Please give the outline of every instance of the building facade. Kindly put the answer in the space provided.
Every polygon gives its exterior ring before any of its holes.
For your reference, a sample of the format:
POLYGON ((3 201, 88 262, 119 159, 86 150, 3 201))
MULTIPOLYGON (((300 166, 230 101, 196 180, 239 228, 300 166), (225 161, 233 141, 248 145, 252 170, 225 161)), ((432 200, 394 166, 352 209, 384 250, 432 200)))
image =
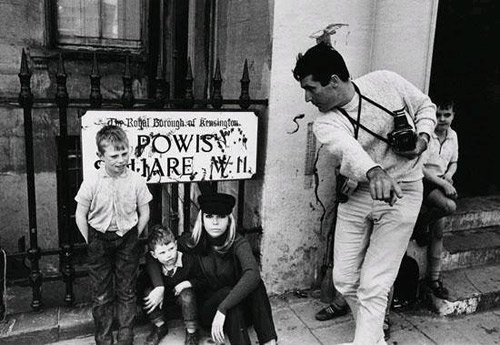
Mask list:
MULTIPOLYGON (((32 74, 31 85, 34 97, 54 98, 59 54, 63 54, 68 78, 68 92, 71 98, 87 98, 90 92, 89 76, 92 72, 94 52, 98 55, 102 97, 118 99, 122 96, 125 57, 129 55, 134 97, 138 100, 154 96, 154 80, 160 70, 170 86, 168 97, 181 97, 185 91, 185 73, 189 59, 194 78, 193 92, 196 98, 209 98, 216 61, 220 62, 223 95, 228 99, 237 99, 240 94, 240 80, 245 58, 248 62, 251 98, 268 100, 266 105, 260 107, 258 170, 254 178, 245 183, 243 227, 256 233, 263 278, 271 294, 299 288, 308 288, 318 283, 325 254, 326 239, 332 216, 335 163, 328 154, 320 149, 312 135, 310 125, 317 114, 313 105, 304 103, 304 95, 291 73, 298 53, 303 52, 316 43, 312 35, 332 24, 342 24, 331 37, 332 44, 345 58, 353 79, 373 70, 386 69, 399 73, 425 92, 429 92, 432 76, 434 43, 438 16, 438 0, 314 0, 253 0, 145 0, 140 2, 123 0, 77 1, 49 0, 40 1, 8 0, 0 3, 0 99, 0 141, 2 162, 0 166, 1 214, 0 244, 9 252, 16 252, 29 237, 22 109, 15 102, 20 90, 18 75, 21 62, 21 51, 25 49, 32 74)), ((58 221, 58 160, 56 139, 59 129, 57 106, 36 106, 33 111, 36 202, 39 244, 40 248, 58 248, 61 236, 58 221)), ((77 143, 80 132, 80 117, 85 108, 75 105, 68 110, 68 133, 77 143)), ((235 182, 219 183, 219 189, 237 191, 235 182)), ((156 196, 164 200, 168 186, 161 186, 156 196)), ((159 220, 168 218, 168 208, 160 207, 159 220)))

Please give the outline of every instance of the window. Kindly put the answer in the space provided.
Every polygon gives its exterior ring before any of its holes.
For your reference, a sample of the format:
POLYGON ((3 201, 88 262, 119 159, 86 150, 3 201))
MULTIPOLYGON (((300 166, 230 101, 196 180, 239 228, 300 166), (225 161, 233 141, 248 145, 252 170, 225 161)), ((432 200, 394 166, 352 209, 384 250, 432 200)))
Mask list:
POLYGON ((143 47, 144 8, 143 1, 133 0, 55 0, 55 19, 57 28, 55 37, 57 46, 79 46, 125 48, 139 49, 143 47))

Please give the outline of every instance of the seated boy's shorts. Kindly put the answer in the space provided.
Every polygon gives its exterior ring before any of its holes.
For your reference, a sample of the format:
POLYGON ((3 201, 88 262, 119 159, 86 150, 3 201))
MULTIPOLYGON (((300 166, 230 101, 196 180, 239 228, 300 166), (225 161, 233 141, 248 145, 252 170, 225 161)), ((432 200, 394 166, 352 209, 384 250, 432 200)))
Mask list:
POLYGON ((423 181, 423 200, 425 200, 432 191, 436 189, 440 189, 440 187, 436 184, 424 178, 423 181))

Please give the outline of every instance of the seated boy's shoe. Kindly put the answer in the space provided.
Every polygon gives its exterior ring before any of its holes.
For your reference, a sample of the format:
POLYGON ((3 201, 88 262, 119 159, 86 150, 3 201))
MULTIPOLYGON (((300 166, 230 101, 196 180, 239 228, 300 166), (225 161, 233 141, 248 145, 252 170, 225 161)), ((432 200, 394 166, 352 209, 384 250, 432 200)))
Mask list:
POLYGON ((388 340, 390 337, 391 327, 391 323, 388 317, 386 317, 385 319, 384 317, 383 328, 384 336, 384 340, 388 340))
POLYGON ((154 325, 152 330, 148 336, 147 336, 144 344, 147 345, 158 345, 164 336, 165 337, 168 333, 168 327, 166 323, 159 327, 155 326, 154 325))
POLYGON ((317 313, 316 312, 315 318, 320 321, 324 321, 332 319, 336 317, 342 316, 347 314, 349 310, 348 304, 342 307, 339 307, 333 304, 330 304, 330 305, 322 309, 317 313))
POLYGON ((432 292, 435 297, 442 299, 448 299, 449 295, 449 293, 448 289, 444 287, 442 280, 438 279, 439 280, 428 281, 428 285, 432 292))
POLYGON ((198 345, 199 343, 199 335, 198 331, 193 332, 195 333, 189 333, 186 329, 185 341, 184 345, 198 345))

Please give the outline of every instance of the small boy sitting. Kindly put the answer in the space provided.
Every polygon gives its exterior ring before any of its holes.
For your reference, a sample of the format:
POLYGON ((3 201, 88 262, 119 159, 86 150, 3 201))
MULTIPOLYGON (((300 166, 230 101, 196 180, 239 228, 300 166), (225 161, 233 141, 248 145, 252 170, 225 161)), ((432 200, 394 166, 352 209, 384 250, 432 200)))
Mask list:
POLYGON ((428 256, 428 272, 427 283, 433 294, 437 297, 443 299, 448 298, 448 291, 443 285, 441 274, 443 243, 444 216, 451 214, 456 210, 455 200, 458 195, 453 183, 453 177, 457 169, 458 153, 458 140, 457 133, 450 127, 455 116, 454 104, 450 99, 439 102, 436 116, 438 121, 430 140, 426 161, 423 168, 424 178, 423 209, 417 221, 414 236, 418 245, 424 246, 428 244, 427 252, 428 256), (428 225, 429 233, 425 232, 428 225))
POLYGON ((166 317, 167 310, 163 307, 171 297, 175 296, 177 302, 181 307, 186 330, 185 345, 197 345, 199 341, 197 315, 197 305, 194 291, 200 275, 198 262, 194 256, 177 250, 177 241, 170 230, 160 225, 156 225, 152 229, 148 239, 149 252, 146 256, 146 268, 152 287, 146 288, 144 300, 144 307, 153 325, 153 329, 146 339, 146 345, 157 345, 168 332, 166 317))

